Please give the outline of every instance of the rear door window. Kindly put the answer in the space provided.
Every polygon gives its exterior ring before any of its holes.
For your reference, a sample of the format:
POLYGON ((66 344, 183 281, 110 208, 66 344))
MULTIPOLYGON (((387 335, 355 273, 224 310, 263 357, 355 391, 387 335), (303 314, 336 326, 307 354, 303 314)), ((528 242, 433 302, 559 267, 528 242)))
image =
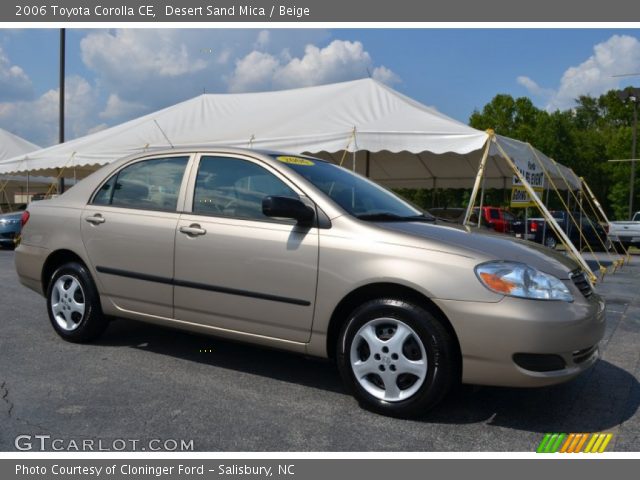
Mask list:
POLYGON ((92 204, 105 205, 144 210, 167 211, 176 211, 179 192, 181 187, 185 170, 189 156, 151 159, 137 162, 122 169, 102 186, 94 196, 92 204))

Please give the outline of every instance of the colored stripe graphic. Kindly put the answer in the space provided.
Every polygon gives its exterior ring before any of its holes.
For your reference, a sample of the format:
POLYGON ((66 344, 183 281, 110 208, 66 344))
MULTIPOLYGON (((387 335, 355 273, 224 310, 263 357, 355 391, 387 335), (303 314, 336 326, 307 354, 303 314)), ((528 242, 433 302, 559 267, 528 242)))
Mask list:
POLYGON ((598 435, 597 434, 593 434, 588 442, 586 447, 585 448, 584 453, 590 453, 591 451, 592 446, 594 445, 598 437, 598 435))
POLYGON ((611 433, 596 433, 592 434, 586 433, 546 433, 536 450, 537 453, 604 453, 613 436, 611 433))
POLYGON ((606 434, 606 437, 599 449, 598 453, 603 453, 611 440, 613 436, 610 432, 609 434, 606 434))
POLYGON ((581 435, 581 437, 579 441, 572 452, 570 453, 579 453, 583 447, 589 436, 589 434, 584 433, 579 435, 581 435))

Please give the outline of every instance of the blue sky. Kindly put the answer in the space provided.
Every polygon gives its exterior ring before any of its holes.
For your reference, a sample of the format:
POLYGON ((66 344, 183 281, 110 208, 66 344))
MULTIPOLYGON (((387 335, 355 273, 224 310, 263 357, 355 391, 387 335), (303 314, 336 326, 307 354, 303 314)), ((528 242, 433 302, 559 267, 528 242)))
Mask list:
MULTIPOLYGON (((402 92, 465 123, 475 108, 480 108, 498 93, 529 97, 542 109, 570 108, 574 97, 584 94, 598 95, 609 89, 640 84, 640 77, 612 78, 615 74, 640 73, 640 30, 600 29, 290 29, 219 29, 164 30, 67 29, 67 131, 70 138, 101 129, 202 93, 255 91, 297 87, 360 78, 369 74, 402 92)), ((53 144, 57 138, 58 30, 53 29, 0 30, 0 127, 41 145, 53 144)))

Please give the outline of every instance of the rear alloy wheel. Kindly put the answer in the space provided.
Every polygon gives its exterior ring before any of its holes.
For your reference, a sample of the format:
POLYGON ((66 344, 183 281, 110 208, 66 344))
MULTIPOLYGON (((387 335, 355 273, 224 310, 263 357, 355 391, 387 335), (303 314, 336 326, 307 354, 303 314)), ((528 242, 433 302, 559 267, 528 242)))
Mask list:
POLYGON ((456 365, 454 344, 450 336, 436 317, 420 306, 394 299, 382 299, 368 302, 355 311, 343 329, 338 350, 338 364, 343 379, 363 406, 380 413, 402 417, 409 417, 423 414, 443 397, 456 379, 456 365))
POLYGON ((62 266, 55 271, 49 284, 47 295, 47 304, 50 321, 56 332, 66 340, 74 342, 86 342, 94 339, 101 335, 108 323, 101 310, 99 299, 95 286, 85 266, 75 262, 71 262, 62 266))

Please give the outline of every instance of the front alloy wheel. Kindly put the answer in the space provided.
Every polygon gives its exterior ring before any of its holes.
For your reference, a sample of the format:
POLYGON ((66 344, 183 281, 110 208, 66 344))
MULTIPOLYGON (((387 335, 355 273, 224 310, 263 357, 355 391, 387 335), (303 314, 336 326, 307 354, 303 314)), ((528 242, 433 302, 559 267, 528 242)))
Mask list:
POLYGON ((459 351, 454 338, 444 326, 444 319, 421 305, 394 298, 384 298, 366 302, 352 313, 343 327, 338 340, 337 353, 337 362, 343 381, 363 407, 383 414, 400 417, 410 417, 422 415, 439 402, 459 379, 459 351))
POLYGON ((376 398, 389 402, 396 402, 409 398, 416 393, 425 381, 427 374, 428 361, 424 345, 418 335, 405 323, 399 320, 391 318, 379 318, 368 322, 360 328, 351 344, 350 358, 352 370, 361 387, 376 398))

